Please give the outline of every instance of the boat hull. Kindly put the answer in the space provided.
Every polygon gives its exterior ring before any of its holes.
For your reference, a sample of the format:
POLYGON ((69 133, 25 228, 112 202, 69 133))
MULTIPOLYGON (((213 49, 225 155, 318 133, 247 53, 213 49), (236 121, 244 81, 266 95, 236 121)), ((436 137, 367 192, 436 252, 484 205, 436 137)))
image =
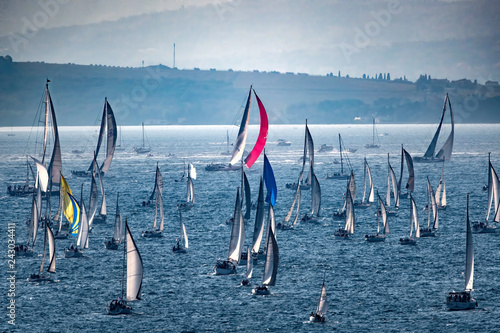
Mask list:
POLYGON ((413 157, 413 162, 416 163, 441 163, 445 160, 444 159, 434 158, 429 158, 421 156, 415 156, 417 157, 413 157))
POLYGON ((119 244, 113 240, 109 240, 104 243, 105 244, 105 248, 109 250, 118 250, 119 244))
POLYGON ((152 231, 144 231, 142 232, 142 236, 146 238, 157 238, 162 237, 162 232, 160 231, 154 230, 152 231))
POLYGON ((401 245, 416 245, 417 243, 415 239, 411 238, 401 238, 399 241, 401 245))
POLYGON ((317 314, 312 314, 314 315, 310 315, 309 320, 311 322, 325 322, 326 319, 325 316, 324 316, 317 314))
POLYGON ((241 166, 237 165, 223 164, 217 163, 214 163, 207 165, 205 168, 206 171, 236 171, 241 169, 241 166))
POLYGON ((219 260, 214 267, 214 271, 216 275, 225 275, 236 274, 236 265, 232 262, 227 260, 221 261, 219 260))
POLYGON ((486 223, 482 222, 474 222, 472 225, 472 233, 495 233, 498 231, 497 230, 496 226, 490 225, 486 223))
POLYGON ((449 310, 454 311, 466 310, 475 309, 478 305, 476 300, 470 296, 470 293, 466 291, 467 292, 450 292, 446 299, 446 305, 449 310))
POLYGON ((107 314, 109 315, 113 315, 128 314, 132 313, 132 307, 128 305, 126 301, 121 301, 113 300, 110 304, 106 304, 107 314))
POLYGON ((181 211, 185 212, 190 210, 194 205, 194 203, 190 202, 182 202, 177 205, 177 208, 181 211))
POLYGON ((333 175, 330 174, 326 175, 325 179, 340 179, 344 180, 349 178, 349 175, 346 175, 338 173, 334 173, 333 175))
POLYGON ((66 249, 64 250, 65 256, 65 258, 76 258, 83 257, 83 252, 77 249, 66 249))
POLYGON ((23 249, 19 249, 19 248, 15 250, 15 253, 16 257, 30 257, 34 256, 34 250, 30 248, 27 248, 23 247, 23 249))
POLYGON ((420 229, 420 237, 435 237, 436 235, 436 230, 432 229, 420 229))
POLYGON ((265 296, 266 295, 270 295, 271 293, 269 289, 265 286, 259 286, 253 289, 252 290, 252 294, 255 295, 261 295, 265 296))
POLYGON ((41 274, 42 275, 37 274, 33 274, 27 279, 29 283, 30 282, 34 282, 32 283, 40 282, 44 282, 51 281, 51 277, 50 276, 41 274))
POLYGON ((386 237, 384 236, 386 235, 365 235, 365 240, 369 242, 384 242, 386 237))

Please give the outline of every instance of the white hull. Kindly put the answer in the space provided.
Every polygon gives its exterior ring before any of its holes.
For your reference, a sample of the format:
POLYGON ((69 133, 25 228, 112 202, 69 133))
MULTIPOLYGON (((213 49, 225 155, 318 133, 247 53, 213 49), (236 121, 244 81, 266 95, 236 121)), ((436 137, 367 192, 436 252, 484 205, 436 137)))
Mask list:
POLYGON ((83 252, 77 249, 66 249, 64 250, 65 256, 65 258, 74 258, 83 257, 83 252))

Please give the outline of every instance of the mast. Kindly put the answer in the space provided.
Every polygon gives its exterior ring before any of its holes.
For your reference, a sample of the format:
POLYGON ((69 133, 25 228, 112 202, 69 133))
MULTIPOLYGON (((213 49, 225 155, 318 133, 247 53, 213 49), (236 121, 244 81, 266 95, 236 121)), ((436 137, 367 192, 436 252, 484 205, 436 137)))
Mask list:
MULTIPOLYGON (((125 238, 124 242, 123 253, 123 260, 122 270, 121 289, 121 299, 123 299, 124 292, 124 288, 125 270, 125 265, 127 245, 127 241, 128 241, 127 237, 123 237, 125 238)), ((128 229, 127 220, 127 218, 125 222, 126 228, 124 229, 128 229)))
POLYGON ((343 175, 344 174, 343 169, 343 160, 342 147, 341 136, 339 132, 339 147, 340 155, 341 171, 341 175, 343 175))

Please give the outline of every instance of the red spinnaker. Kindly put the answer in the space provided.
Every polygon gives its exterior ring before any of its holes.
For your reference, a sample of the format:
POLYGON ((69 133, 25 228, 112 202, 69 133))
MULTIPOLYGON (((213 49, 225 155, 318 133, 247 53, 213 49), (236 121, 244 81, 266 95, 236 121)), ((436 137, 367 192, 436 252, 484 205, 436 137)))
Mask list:
POLYGON ((268 130, 268 119, 266 111, 264 106, 254 90, 255 97, 256 97, 259 109, 260 115, 260 129, 259 133, 258 138, 254 147, 245 160, 244 163, 250 169, 256 160, 257 160, 264 148, 267 140, 268 130))

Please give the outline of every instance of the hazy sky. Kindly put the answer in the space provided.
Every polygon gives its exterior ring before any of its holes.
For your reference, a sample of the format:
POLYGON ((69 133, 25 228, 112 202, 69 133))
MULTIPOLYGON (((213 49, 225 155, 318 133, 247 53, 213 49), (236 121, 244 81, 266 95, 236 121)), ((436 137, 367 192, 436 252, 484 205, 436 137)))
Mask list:
POLYGON ((63 0, 11 1, 0 0, 0 55, 10 55, 16 61, 41 61, 58 63, 99 64, 136 67, 161 63, 171 67, 173 63, 173 43, 176 43, 176 67, 183 69, 202 68, 296 72, 324 75, 331 72, 358 76, 389 72, 393 78, 405 75, 412 81, 425 72, 437 78, 459 79, 464 77, 481 82, 500 79, 500 0, 433 1, 429 0, 399 1, 348 0, 344 1, 302 0, 202 0, 196 1, 174 0, 165 1, 63 0))

